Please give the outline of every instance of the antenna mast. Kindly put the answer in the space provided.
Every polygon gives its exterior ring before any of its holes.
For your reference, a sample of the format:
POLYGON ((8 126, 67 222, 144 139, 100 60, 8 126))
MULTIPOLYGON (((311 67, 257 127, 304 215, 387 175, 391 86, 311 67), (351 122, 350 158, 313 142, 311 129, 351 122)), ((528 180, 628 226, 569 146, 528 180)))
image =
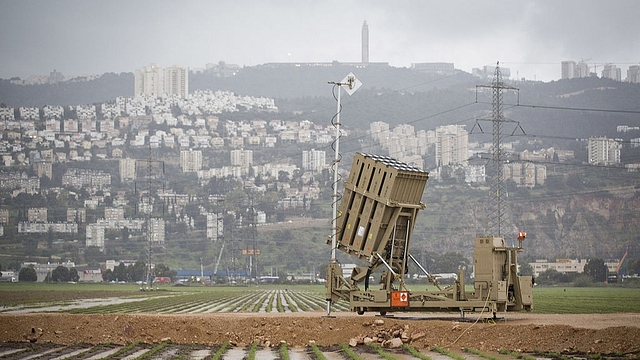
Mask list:
MULTIPOLYGON (((339 142, 341 135, 340 124, 341 102, 340 96, 342 87, 344 87, 348 95, 352 95, 362 84, 355 76, 353 73, 349 73, 341 82, 327 82, 330 84, 334 85, 334 90, 337 86, 337 95, 336 99, 337 103, 337 107, 336 114, 332 120, 332 124, 336 130, 334 143, 332 145, 335 152, 334 160, 332 165, 332 169, 334 173, 333 185, 332 218, 331 251, 331 264, 337 264, 336 256, 337 240, 337 216, 338 218, 337 210, 339 203, 338 189, 339 181, 338 166, 341 159, 341 156, 339 152, 339 142)), ((331 309, 331 299, 327 299, 327 313, 329 316, 331 309)))

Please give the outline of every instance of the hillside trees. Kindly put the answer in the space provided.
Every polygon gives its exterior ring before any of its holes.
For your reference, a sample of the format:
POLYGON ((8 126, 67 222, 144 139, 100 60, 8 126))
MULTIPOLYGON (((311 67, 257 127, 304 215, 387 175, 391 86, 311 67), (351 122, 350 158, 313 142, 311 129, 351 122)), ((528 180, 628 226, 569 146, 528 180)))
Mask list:
POLYGON ((77 271, 74 267, 70 269, 61 265, 52 271, 50 280, 53 282, 69 282, 71 281, 76 282, 80 279, 77 271))
POLYGON ((135 264, 126 266, 124 263, 121 263, 116 267, 112 270, 108 269, 103 273, 102 277, 105 282, 109 282, 113 281, 118 282, 122 281, 129 282, 133 282, 142 281, 146 280, 146 264, 141 261, 137 261, 135 264))
POLYGON ((33 282, 37 281, 37 274, 34 268, 32 267, 24 267, 20 269, 18 279, 20 281, 29 282, 33 282))
POLYGON ((627 266, 627 271, 628 275, 640 275, 640 258, 629 259, 627 266))
POLYGON ((588 276, 595 282, 599 282, 601 283, 607 280, 608 269, 603 259, 599 258, 591 258, 587 263, 584 268, 584 274, 588 276))

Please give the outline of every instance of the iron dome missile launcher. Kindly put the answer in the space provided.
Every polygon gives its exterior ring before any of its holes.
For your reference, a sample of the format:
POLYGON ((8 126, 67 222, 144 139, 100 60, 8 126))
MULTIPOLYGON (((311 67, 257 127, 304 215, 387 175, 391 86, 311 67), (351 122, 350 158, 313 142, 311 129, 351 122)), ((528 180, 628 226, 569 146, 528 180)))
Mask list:
POLYGON ((517 275, 517 254, 522 251, 523 232, 518 238, 518 247, 506 247, 502 236, 476 237, 473 262, 475 277, 472 291, 465 291, 464 269, 460 270, 454 283, 443 288, 435 277, 428 273, 410 252, 410 243, 418 212, 426 207, 421 199, 429 174, 415 167, 386 156, 356 153, 347 180, 344 184, 344 192, 338 209, 334 240, 330 237, 327 242, 335 244, 336 248, 358 259, 367 265, 356 267, 347 278, 334 258, 327 269, 326 297, 329 313, 332 302, 343 300, 350 304, 350 310, 362 315, 367 311, 374 311, 384 315, 388 312, 444 312, 459 311, 463 317, 466 312, 487 312, 495 317, 498 312, 532 310, 532 277, 517 275), (409 261, 414 262, 435 288, 432 292, 411 290, 406 283, 409 261), (379 284, 370 284, 370 275, 380 273, 379 284))

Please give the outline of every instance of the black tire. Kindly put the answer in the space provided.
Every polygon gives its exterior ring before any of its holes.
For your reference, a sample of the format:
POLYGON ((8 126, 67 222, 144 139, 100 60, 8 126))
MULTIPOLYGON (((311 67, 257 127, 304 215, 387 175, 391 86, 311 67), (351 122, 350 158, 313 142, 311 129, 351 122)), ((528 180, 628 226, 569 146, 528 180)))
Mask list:
POLYGON ((381 311, 378 313, 382 316, 385 316, 387 313, 387 311, 381 311))

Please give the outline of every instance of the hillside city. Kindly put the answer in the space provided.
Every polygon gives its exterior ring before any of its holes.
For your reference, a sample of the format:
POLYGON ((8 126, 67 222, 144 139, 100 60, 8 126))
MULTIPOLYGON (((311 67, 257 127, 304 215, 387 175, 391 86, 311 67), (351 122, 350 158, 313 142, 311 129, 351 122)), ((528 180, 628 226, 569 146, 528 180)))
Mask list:
MULTIPOLYGON (((284 214, 302 213, 308 216, 328 217, 328 208, 312 213, 313 204, 330 205, 330 177, 335 129, 332 124, 316 124, 308 120, 276 120, 279 110, 274 99, 238 95, 228 91, 189 91, 188 70, 177 66, 165 68, 152 64, 135 71, 135 97, 119 97, 110 102, 72 106, 10 107, 3 105, 0 109, 2 171, 0 175, 0 188, 4 197, 0 211, 0 236, 4 238, 37 235, 42 239, 77 242, 82 249, 104 252, 114 235, 146 237, 150 248, 165 245, 168 226, 201 231, 209 241, 218 241, 228 230, 224 217, 231 216, 236 226, 268 224, 284 220, 284 214), (227 196, 222 181, 235 181, 251 199, 277 193, 270 209, 259 209, 245 203, 251 210, 220 206, 227 196), (40 194, 47 198, 65 198, 70 203, 63 209, 23 205, 25 197, 40 194), (246 120, 220 119, 222 113, 252 113, 246 120), (198 214, 189 213, 186 208, 198 203, 198 214), (209 192, 194 191, 198 186, 209 192)), ((378 121, 370 124, 365 136, 384 154, 429 172, 431 181, 452 179, 475 186, 487 186, 486 160, 481 156, 491 150, 492 143, 469 142, 469 130, 461 125, 447 125, 428 130, 417 130, 407 124, 394 126, 378 121)), ((512 154, 516 160, 504 165, 504 178, 519 187, 544 186, 548 168, 536 162, 550 161, 563 162, 576 160, 572 150, 537 147, 512 154)), ((588 140, 588 164, 624 166, 634 172, 640 164, 621 164, 620 157, 622 146, 616 139, 593 137, 588 140)), ((563 79, 586 76, 584 63, 562 62, 563 79)), ((47 264, 33 262, 41 282, 59 263, 47 264)), ((103 269, 89 266, 81 279, 102 281, 103 269)), ((221 65, 207 67, 221 76, 230 76, 229 70, 240 71, 235 65, 221 65)), ((70 269, 81 259, 50 256, 49 260, 57 260, 70 269)), ((603 75, 620 81, 620 71, 612 65, 603 70, 603 75)), ((46 81, 53 83, 65 81, 62 75, 54 70, 46 81)), ((341 129, 344 139, 361 135, 355 129, 341 129)), ((630 67, 628 81, 638 81, 639 69, 630 67)), ((135 261, 106 262, 112 272, 120 263, 132 265, 135 261)), ((618 126, 618 133, 640 130, 636 127, 618 126)), ((416 64, 416 70, 428 71, 429 66, 416 64)), ((514 152, 513 143, 505 143, 504 149, 514 152)), ((34 250, 44 246, 36 241, 29 249, 34 250)), ((640 139, 633 139, 632 144, 640 144, 640 139)), ((346 176, 346 166, 339 170, 346 176)))

